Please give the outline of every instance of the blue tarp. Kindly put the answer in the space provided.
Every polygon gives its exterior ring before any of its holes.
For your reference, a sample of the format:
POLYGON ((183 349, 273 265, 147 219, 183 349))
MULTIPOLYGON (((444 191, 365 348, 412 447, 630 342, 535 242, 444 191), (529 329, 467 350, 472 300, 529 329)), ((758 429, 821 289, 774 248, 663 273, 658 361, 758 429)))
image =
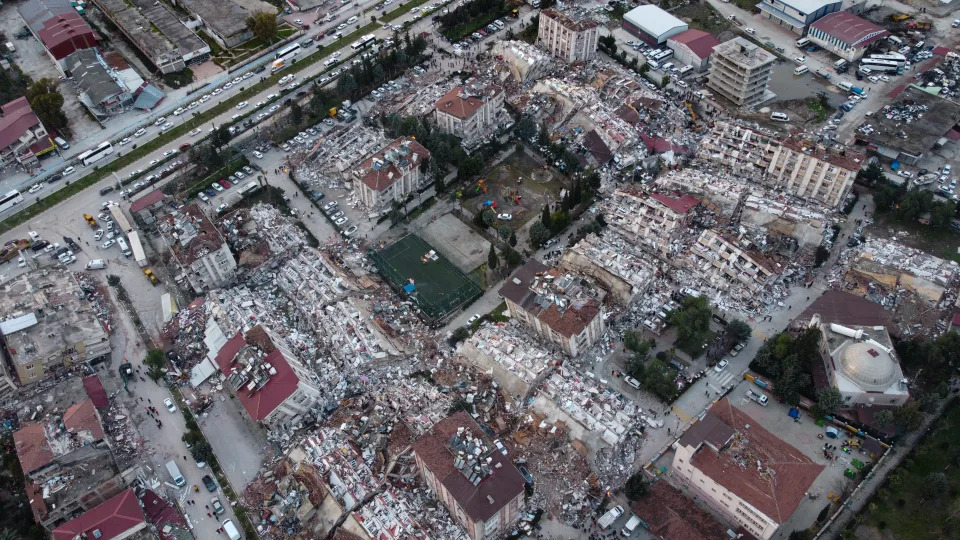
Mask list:
POLYGON ((415 285, 411 283, 404 286, 403 289, 407 294, 411 294, 415 289, 415 285))
POLYGON ((791 418, 799 418, 800 415, 800 411, 796 408, 791 408, 788 413, 791 418))

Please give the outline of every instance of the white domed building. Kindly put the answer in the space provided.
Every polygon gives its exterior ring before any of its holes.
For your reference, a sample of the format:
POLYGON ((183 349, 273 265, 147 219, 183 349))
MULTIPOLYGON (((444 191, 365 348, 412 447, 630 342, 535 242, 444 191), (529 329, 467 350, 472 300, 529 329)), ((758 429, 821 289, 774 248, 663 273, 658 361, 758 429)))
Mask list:
POLYGON ((861 326, 820 323, 819 316, 814 316, 810 325, 818 324, 823 336, 821 341, 827 376, 831 385, 839 390, 843 398, 843 408, 858 406, 900 406, 909 399, 907 384, 888 333, 883 326, 861 326))

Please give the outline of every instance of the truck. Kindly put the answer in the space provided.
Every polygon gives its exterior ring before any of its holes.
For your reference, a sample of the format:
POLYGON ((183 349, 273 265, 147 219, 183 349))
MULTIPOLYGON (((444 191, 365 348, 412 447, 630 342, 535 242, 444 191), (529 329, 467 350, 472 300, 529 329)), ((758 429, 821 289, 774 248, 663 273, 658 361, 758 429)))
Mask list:
POLYGON ((92 227, 96 227, 97 225, 96 219, 95 219, 92 215, 84 213, 83 217, 88 224, 92 227))
POLYGON ((277 59, 272 63, 271 72, 271 73, 275 73, 279 71, 285 67, 285 64, 283 59, 277 59))
POLYGON ((621 530, 621 535, 625 537, 631 536, 634 531, 640 524, 641 520, 638 516, 631 514, 631 517, 621 530))
POLYGON ((767 396, 761 392, 751 389, 747 389, 746 396, 753 401, 754 401, 764 407, 768 405, 769 401, 768 396, 767 396))
POLYGON ((607 512, 599 519, 597 523, 600 529, 603 530, 610 526, 613 523, 622 515, 624 511, 622 506, 617 506, 607 512))
POLYGON ((144 269, 143 272, 146 277, 154 286, 158 284, 159 282, 158 278, 156 276, 151 269, 144 269))

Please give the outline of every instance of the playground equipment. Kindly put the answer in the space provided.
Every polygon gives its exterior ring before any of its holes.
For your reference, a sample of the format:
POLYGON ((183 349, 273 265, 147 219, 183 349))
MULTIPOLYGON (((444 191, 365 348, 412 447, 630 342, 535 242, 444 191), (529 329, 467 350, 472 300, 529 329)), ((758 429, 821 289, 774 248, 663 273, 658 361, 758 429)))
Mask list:
POLYGON ((485 180, 483 179, 479 179, 476 186, 475 193, 477 193, 481 192, 485 193, 487 192, 487 188, 485 185, 485 180))

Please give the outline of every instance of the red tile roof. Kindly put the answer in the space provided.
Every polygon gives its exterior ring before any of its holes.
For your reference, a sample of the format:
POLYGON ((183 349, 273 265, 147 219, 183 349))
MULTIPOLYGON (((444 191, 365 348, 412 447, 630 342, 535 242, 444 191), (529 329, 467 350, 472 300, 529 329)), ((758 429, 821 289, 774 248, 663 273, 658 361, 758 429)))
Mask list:
POLYGON ((25 96, 21 97, 0 106, 1 117, 0 118, 0 149, 6 148, 15 142, 28 130, 40 125, 40 121, 30 106, 25 96))
POLYGON ((64 425, 70 432, 75 433, 83 431, 88 431, 93 441, 101 440, 105 437, 101 421, 92 400, 88 398, 87 400, 69 407, 65 412, 63 418, 64 425))
POLYGON ((810 28, 815 28, 851 47, 861 48, 889 34, 885 29, 871 22, 859 17, 848 11, 838 11, 824 16, 812 24, 810 28))
POLYGON ((694 455, 691 464, 706 475, 779 524, 784 523, 796 510, 809 488, 825 467, 814 462, 798 450, 762 427, 749 415, 733 406, 725 397, 708 410, 708 415, 716 415, 722 421, 745 436, 751 457, 751 463, 744 467, 735 459, 730 450, 718 453, 704 447, 694 455), (760 474, 757 470, 755 460, 760 461, 764 469, 769 469, 772 474, 760 474))
POLYGON ((131 214, 135 214, 140 211, 164 199, 164 194, 160 189, 155 189, 142 197, 132 202, 129 210, 131 214))
POLYGON ((242 333, 238 331, 236 335, 225 343, 217 353, 215 360, 219 368, 225 373, 232 372, 232 368, 229 364, 233 361, 237 354, 246 344, 242 333))
POLYGON ((43 424, 37 423, 24 424, 22 428, 14 433, 14 441, 21 467, 24 473, 28 474, 50 463, 55 457, 46 437, 43 424))
POLYGON ((138 528, 145 528, 145 517, 136 496, 131 488, 114 497, 55 529, 53 533, 53 540, 73 540, 81 534, 90 539, 107 540, 124 536, 131 531, 138 528), (98 536, 95 531, 100 531, 98 536))
POLYGON ((951 321, 951 325, 955 327, 960 327, 960 312, 952 314, 952 318, 951 321))
POLYGON ((419 143, 409 137, 400 137, 364 161, 358 169, 361 181, 375 191, 382 191, 388 188, 402 176, 398 166, 402 166, 408 170, 419 167, 421 162, 430 158, 430 152, 419 143), (396 163, 385 158, 389 155, 395 155, 391 150, 403 151, 404 147, 409 149, 409 154, 404 155, 396 154, 396 163), (382 163, 378 166, 373 160, 377 160, 382 163))
POLYGON ((524 491, 525 480, 510 459, 499 451, 485 438, 483 432, 471 416, 465 412, 460 411, 434 425, 429 432, 413 443, 412 447, 417 456, 464 510, 472 522, 486 521, 508 503, 524 491), (454 456, 448 446, 448 442, 461 426, 470 431, 473 436, 484 440, 490 451, 487 455, 491 460, 489 466, 492 472, 475 487, 454 464, 454 456))
POLYGON ((156 493, 149 489, 145 489, 140 494, 140 500, 148 521, 157 529, 162 540, 173 540, 178 537, 173 530, 170 535, 162 533, 164 526, 169 525, 184 530, 188 530, 186 520, 173 503, 160 498, 156 493))
POLYGON ((708 57, 712 54, 713 50, 720 42, 716 37, 709 33, 695 29, 690 29, 667 39, 668 43, 672 41, 686 45, 695 55, 702 59, 708 57))
POLYGON ((700 200, 687 194, 680 196, 675 195, 671 196, 665 194, 653 193, 651 197, 674 211, 681 214, 686 214, 700 203, 700 200))
MULTIPOLYGON (((462 86, 455 86, 451 90, 435 103, 435 109, 442 112, 463 120, 471 118, 483 105, 484 101, 481 97, 471 93, 462 86)), ((495 85, 491 85, 481 91, 482 94, 487 95, 491 98, 502 92, 501 88, 495 85)))
MULTIPOLYGON (((265 362, 269 364, 276 370, 276 374, 272 375, 266 385, 252 394, 244 387, 237 390, 236 395, 252 419, 259 421, 263 421, 279 406, 297 390, 299 379, 279 349, 275 349, 264 358, 265 362)), ((232 360, 246 343, 242 335, 238 333, 223 346, 216 356, 216 361, 222 372, 229 377, 238 364, 231 364, 232 360)))
POLYGON ((101 409, 109 406, 109 402, 106 391, 98 375, 94 374, 82 379, 83 385, 88 396, 96 407, 101 409))
POLYGON ((19 9, 21 15, 29 27, 37 34, 44 45, 56 59, 61 60, 76 50, 96 47, 101 38, 86 22, 66 0, 31 0, 31 2, 24 2, 19 9))
POLYGON ((648 494, 634 502, 632 510, 649 528, 650 532, 660 538, 672 540, 717 540, 726 537, 727 527, 719 522, 708 512, 702 509, 676 489, 665 481, 661 480, 651 485, 648 494))

